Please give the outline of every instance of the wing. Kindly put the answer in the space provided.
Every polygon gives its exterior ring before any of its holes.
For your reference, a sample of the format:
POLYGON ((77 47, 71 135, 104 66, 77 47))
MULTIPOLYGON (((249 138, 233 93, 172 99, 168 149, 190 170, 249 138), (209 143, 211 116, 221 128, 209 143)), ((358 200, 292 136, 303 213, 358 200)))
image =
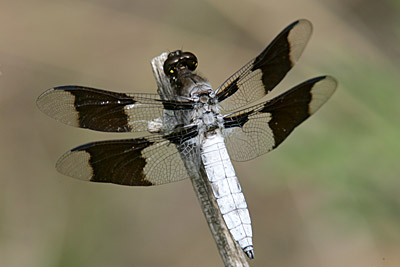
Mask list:
POLYGON ((216 91, 216 96, 223 110, 228 111, 232 111, 261 98, 267 94, 284 78, 286 74, 294 65, 302 53, 312 33, 312 24, 307 20, 298 20, 287 27, 265 48, 263 52, 240 69, 224 82, 216 91))
POLYGON ((198 133, 196 125, 177 132, 164 136, 158 135, 134 139, 116 140, 104 141, 89 143, 75 148, 64 154, 58 161, 56 167, 59 172, 65 175, 75 178, 88 181, 110 183, 134 186, 146 186, 157 185, 181 180, 187 178, 187 172, 179 152, 180 150, 183 155, 190 153, 198 153, 197 138, 198 133))
POLYGON ((280 145, 293 130, 296 127, 314 113, 326 102, 336 89, 337 83, 335 79, 329 76, 320 76, 306 81, 278 96, 265 102, 246 109, 229 114, 224 117, 224 122, 225 128, 224 132, 226 145, 231 158, 236 161, 244 161, 252 159, 272 150, 280 145))
POLYGON ((163 116, 164 110, 172 110, 178 112, 182 112, 192 109, 192 103, 188 101, 162 100, 159 95, 153 94, 129 94, 112 92, 93 88, 78 86, 60 86, 45 91, 37 100, 37 105, 44 113, 61 122, 72 126, 107 132, 132 132, 147 131, 149 121, 152 121, 163 116))

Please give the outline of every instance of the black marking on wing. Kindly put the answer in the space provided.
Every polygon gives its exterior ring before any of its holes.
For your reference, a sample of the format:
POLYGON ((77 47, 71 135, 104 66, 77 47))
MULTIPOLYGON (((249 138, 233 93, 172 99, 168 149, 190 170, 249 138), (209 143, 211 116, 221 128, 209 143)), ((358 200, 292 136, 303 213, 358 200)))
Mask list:
POLYGON ((194 126, 179 127, 173 132, 171 134, 165 135, 162 137, 168 140, 172 143, 176 145, 180 145, 193 138, 197 137, 199 133, 198 132, 198 126, 196 125, 192 125, 194 126))
POLYGON ((232 111, 252 102, 258 100, 270 92, 285 76, 297 61, 304 49, 311 35, 312 30, 312 26, 310 22, 306 20, 298 20, 287 27, 255 58, 253 59, 234 74, 219 87, 216 92, 216 96, 223 110, 228 111, 232 111))
POLYGON ((146 179, 146 175, 144 172, 144 168, 146 164, 146 160, 142 155, 142 150, 154 144, 155 143, 144 138, 137 138, 139 139, 96 142, 83 145, 71 150, 71 152, 84 151, 90 155, 88 164, 91 166, 93 174, 89 181, 96 182, 102 182, 119 184, 123 185, 140 186, 149 186, 154 184, 146 179))
POLYGON ((260 110, 261 113, 271 113, 271 118, 269 125, 274 135, 275 145, 272 147, 275 148, 282 143, 291 132, 301 123, 308 118, 311 114, 309 109, 309 105, 312 99, 311 89, 313 88, 316 83, 326 78, 325 76, 311 79, 306 82, 299 85, 283 94, 279 97, 273 99, 265 104, 263 109, 260 110))
POLYGON ((177 181, 187 178, 187 173, 176 145, 175 144, 182 146, 184 142, 198 135, 197 126, 193 126, 184 128, 165 136, 158 135, 132 139, 114 140, 95 142, 79 146, 64 154, 57 162, 57 170, 61 173, 76 178, 94 182, 111 183, 123 185, 138 186, 146 186, 157 185, 177 181))
POLYGON ((235 127, 241 127, 249 120, 249 116, 256 113, 257 111, 250 109, 249 111, 244 113, 240 113, 234 116, 231 116, 236 113, 234 113, 231 115, 224 117, 224 127, 227 129, 235 127))
POLYGON ((97 130, 101 129, 106 131, 129 132, 132 130, 128 123, 128 116, 124 108, 127 105, 131 105, 137 103, 134 99, 129 97, 125 94, 110 92, 106 92, 95 89, 78 87, 63 86, 55 88, 56 91, 63 91, 70 92, 75 98, 74 104, 76 111, 78 114, 79 127, 97 130))
POLYGON ((241 77, 238 77, 228 83, 224 89, 219 92, 218 92, 217 96, 216 96, 219 102, 220 102, 226 99, 231 96, 239 90, 238 82, 241 77))
POLYGON ((159 95, 151 94, 129 94, 112 92, 93 88, 78 86, 62 86, 46 90, 37 100, 38 107, 45 113, 51 117, 66 124, 78 127, 107 132, 122 132, 147 131, 147 122, 162 117, 164 110, 181 111, 189 110, 193 108, 192 103, 188 101, 168 100, 161 99, 159 95))
POLYGON ((298 20, 290 25, 280 33, 262 53, 255 58, 251 71, 254 71, 258 69, 262 70, 262 80, 264 87, 265 94, 272 90, 285 76, 288 71, 292 68, 295 63, 294 61, 293 63, 290 56, 291 52, 290 41, 288 36, 291 31, 299 22, 298 20))
POLYGON ((320 108, 334 92, 337 85, 336 80, 329 76, 321 76, 306 81, 296 86, 282 94, 272 99, 260 104, 254 106, 225 116, 224 121, 226 142, 228 150, 232 159, 238 161, 245 161, 256 157, 278 147, 295 128, 320 108))

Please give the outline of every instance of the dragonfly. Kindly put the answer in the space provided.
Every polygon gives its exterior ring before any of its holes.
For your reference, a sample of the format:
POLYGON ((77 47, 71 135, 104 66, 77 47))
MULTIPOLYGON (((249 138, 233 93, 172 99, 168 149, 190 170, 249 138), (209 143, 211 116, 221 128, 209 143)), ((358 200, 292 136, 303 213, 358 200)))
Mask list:
POLYGON ((238 179, 231 161, 245 161, 253 159, 278 147, 296 127, 317 111, 333 95, 338 83, 333 77, 326 75, 307 80, 272 98, 268 96, 297 62, 310 38, 312 31, 312 25, 308 20, 302 19, 294 22, 281 31, 264 50, 232 75, 214 91, 209 82, 196 72, 198 61, 194 53, 178 50, 169 53, 163 65, 163 71, 173 89, 171 94, 120 93, 82 86, 69 85, 50 88, 38 97, 37 104, 41 111, 60 122, 73 126, 103 132, 148 132, 149 134, 137 138, 91 142, 72 149, 64 154, 57 162, 56 169, 62 174, 86 181, 133 186, 154 186, 178 181, 188 178, 191 172, 204 168, 210 186, 226 225, 234 239, 250 259, 254 258, 253 236, 249 211, 238 179), (184 159, 189 159, 194 162, 189 169, 184 159))

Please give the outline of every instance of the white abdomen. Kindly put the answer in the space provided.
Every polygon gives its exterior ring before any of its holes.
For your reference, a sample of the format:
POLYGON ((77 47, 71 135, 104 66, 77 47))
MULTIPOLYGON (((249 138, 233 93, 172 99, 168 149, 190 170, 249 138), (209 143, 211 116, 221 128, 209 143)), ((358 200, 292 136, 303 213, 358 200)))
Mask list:
POLYGON ((216 134, 207 136, 204 140, 201 147, 201 155, 204 166, 215 197, 217 201, 225 222, 233 237, 238 243, 243 250, 247 253, 253 253, 252 234, 251 222, 249 213, 246 202, 232 164, 229 157, 223 138, 220 134, 216 133, 216 134))

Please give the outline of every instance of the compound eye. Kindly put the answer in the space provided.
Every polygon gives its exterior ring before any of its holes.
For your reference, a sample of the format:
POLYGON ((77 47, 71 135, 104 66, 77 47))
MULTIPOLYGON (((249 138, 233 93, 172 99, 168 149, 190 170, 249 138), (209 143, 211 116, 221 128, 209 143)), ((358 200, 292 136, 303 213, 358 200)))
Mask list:
POLYGON ((176 65, 166 65, 168 66, 164 66, 164 73, 165 73, 167 77, 171 77, 175 76, 176 72, 176 65))
POLYGON ((194 71, 197 67, 198 64, 197 61, 189 60, 186 62, 186 64, 189 70, 194 71))
POLYGON ((176 75, 176 72, 177 68, 186 68, 191 71, 193 71, 197 68, 198 62, 197 64, 197 59, 195 55, 189 52, 183 52, 180 50, 178 50, 173 52, 169 53, 168 58, 165 60, 164 65, 164 72, 167 76, 168 77, 172 77, 176 75))
POLYGON ((177 56, 173 56, 168 58, 167 58, 164 63, 163 67, 164 69, 164 73, 169 77, 173 76, 175 73, 176 67, 179 61, 179 58, 177 56))
POLYGON ((187 52, 183 52, 181 55, 182 60, 188 68, 189 70, 193 71, 197 68, 198 64, 197 58, 196 57, 193 53, 187 52))

